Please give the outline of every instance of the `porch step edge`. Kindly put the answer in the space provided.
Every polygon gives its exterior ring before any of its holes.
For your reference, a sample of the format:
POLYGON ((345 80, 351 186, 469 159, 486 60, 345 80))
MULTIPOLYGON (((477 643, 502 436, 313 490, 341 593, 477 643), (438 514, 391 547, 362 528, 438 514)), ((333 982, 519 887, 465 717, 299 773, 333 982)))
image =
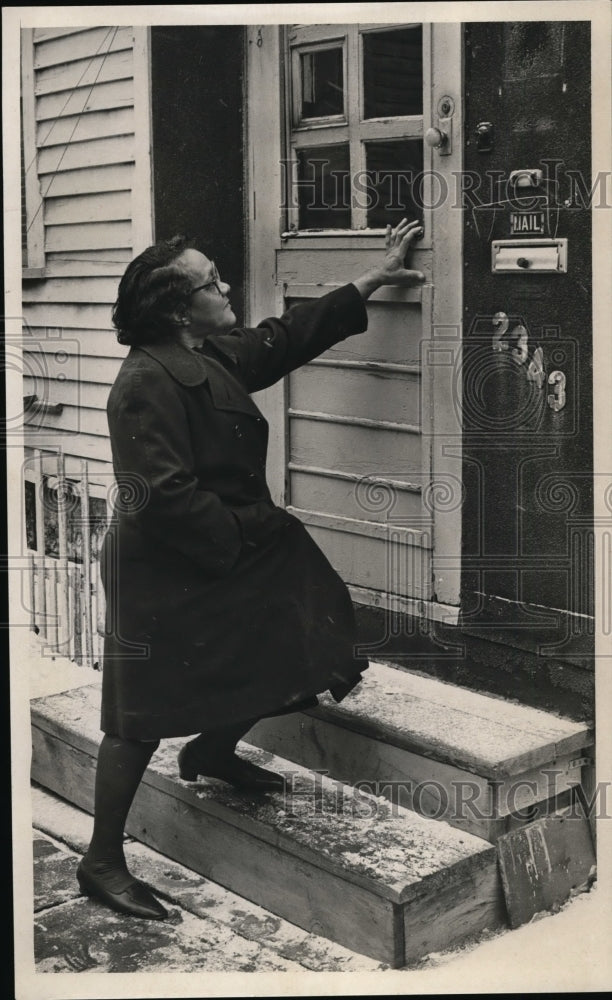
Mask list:
POLYGON ((516 775, 593 744, 593 732, 584 724, 488 694, 477 692, 384 663, 371 661, 362 683, 338 705, 328 693, 320 697, 320 705, 305 714, 332 722, 380 741, 491 779, 516 775))
MULTIPOLYGON (((432 942, 431 951, 488 927, 501 926, 506 920, 494 848, 477 838, 350 788, 243 743, 241 751, 262 766, 290 773, 291 795, 244 795, 219 782, 186 783, 176 777, 176 751, 182 741, 164 741, 143 780, 129 817, 128 832, 139 840, 309 930, 313 919, 325 926, 325 936, 397 967, 412 959, 432 942), (428 938, 418 929, 431 907, 438 906, 444 898, 444 917, 428 938), (461 906, 462 920, 456 920, 456 908, 461 906)), ((96 750, 99 739, 100 686, 96 683, 32 702, 34 756, 32 779, 85 809, 92 810, 96 750)))

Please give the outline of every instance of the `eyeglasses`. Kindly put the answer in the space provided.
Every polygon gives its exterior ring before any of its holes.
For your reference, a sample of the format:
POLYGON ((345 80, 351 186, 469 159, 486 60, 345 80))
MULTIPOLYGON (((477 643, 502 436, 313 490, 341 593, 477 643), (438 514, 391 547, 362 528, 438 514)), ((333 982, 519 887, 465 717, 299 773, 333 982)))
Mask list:
POLYGON ((212 278, 206 283, 192 289, 190 294, 192 295, 199 291, 210 287, 214 285, 219 294, 223 294, 220 285, 221 279, 214 261, 211 261, 212 269, 212 278))

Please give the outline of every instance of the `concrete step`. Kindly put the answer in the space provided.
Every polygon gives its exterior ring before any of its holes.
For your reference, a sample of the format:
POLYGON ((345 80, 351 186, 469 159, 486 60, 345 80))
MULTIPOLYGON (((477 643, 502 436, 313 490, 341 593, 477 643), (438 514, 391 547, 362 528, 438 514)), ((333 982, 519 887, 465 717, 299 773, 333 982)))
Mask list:
POLYGON ((373 661, 361 684, 338 706, 329 695, 321 697, 319 709, 260 721, 247 735, 248 742, 315 770, 323 770, 334 778, 390 800, 494 842, 500 834, 566 805, 575 787, 592 776, 591 755, 594 736, 588 726, 538 710, 373 661))
MULTIPOLYGON (((166 740, 155 755, 139 789, 128 820, 127 832, 143 843, 301 927, 394 967, 401 967, 435 951, 443 950, 507 922, 495 849, 476 837, 335 781, 244 743, 240 751, 261 765, 287 774, 287 794, 250 795, 213 780, 186 783, 177 778, 176 754, 183 740, 166 740)), ((100 685, 96 683, 32 701, 33 780, 89 812, 92 808, 96 753, 99 741, 100 685)))

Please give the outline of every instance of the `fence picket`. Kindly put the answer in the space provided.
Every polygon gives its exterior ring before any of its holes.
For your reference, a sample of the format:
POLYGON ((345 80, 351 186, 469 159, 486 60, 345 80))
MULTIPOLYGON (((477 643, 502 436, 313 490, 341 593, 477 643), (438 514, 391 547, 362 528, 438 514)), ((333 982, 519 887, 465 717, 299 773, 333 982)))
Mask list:
POLYGON ((51 621, 53 641, 52 642, 52 648, 54 652, 59 653, 61 640, 61 618, 59 606, 61 598, 60 589, 60 577, 57 559, 51 559, 50 566, 50 580, 52 600, 51 603, 51 611, 52 617, 51 621))
POLYGON ((45 555, 43 563, 43 573, 45 600, 45 631, 46 647, 53 652, 54 638, 54 630, 53 599, 52 560, 48 560, 45 555))
POLYGON ((68 548, 67 533, 67 509, 69 501, 69 487, 65 474, 65 460, 63 452, 59 447, 57 457, 57 506, 58 528, 59 566, 59 623, 58 650, 68 656, 69 650, 69 633, 70 629, 69 610, 68 548))
POLYGON ((68 655, 70 660, 76 661, 75 628, 76 613, 75 612, 75 582, 73 576, 73 568, 70 563, 67 568, 68 590, 69 601, 68 614, 68 655))
POLYGON ((30 627, 31 631, 34 631, 36 627, 36 596, 35 573, 35 562, 33 553, 30 549, 28 553, 29 577, 30 621, 30 627))
POLYGON ((46 550, 45 487, 43 450, 34 450, 33 482, 35 493, 34 513, 36 545, 27 550, 29 574, 30 628, 39 633, 53 653, 60 653, 73 661, 91 668, 102 666, 105 619, 105 597, 101 579, 99 560, 99 530, 92 540, 90 501, 89 468, 86 460, 81 461, 81 475, 77 487, 80 499, 80 550, 71 559, 69 548, 69 515, 72 508, 70 483, 66 477, 65 459, 62 449, 53 452, 57 471, 56 480, 52 469, 46 468, 52 478, 46 484, 50 490, 57 489, 57 497, 54 506, 57 517, 58 555, 47 556, 46 550))
POLYGON ((91 529, 90 524, 88 462, 83 460, 81 466, 81 499, 82 533, 83 599, 83 609, 85 621, 84 633, 85 647, 84 652, 86 666, 93 668, 91 577, 91 529))
POLYGON ((34 472, 35 506, 36 538, 36 546, 38 573, 37 578, 37 600, 36 621, 40 638, 46 638, 47 633, 46 626, 46 603, 44 566, 45 562, 45 527, 43 493, 43 460, 41 450, 35 451, 34 472))
POLYGON ((80 666, 83 662, 82 657, 82 624, 81 601, 81 576, 80 567, 76 564, 74 564, 71 571, 71 589, 73 596, 73 623, 74 645, 74 659, 80 666))

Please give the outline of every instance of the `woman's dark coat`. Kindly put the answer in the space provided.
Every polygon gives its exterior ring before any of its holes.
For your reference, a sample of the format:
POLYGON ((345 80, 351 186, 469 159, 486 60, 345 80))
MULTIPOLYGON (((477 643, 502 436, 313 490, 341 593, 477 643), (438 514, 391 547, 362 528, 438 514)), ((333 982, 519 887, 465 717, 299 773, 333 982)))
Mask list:
POLYGON ((102 573, 108 603, 103 674, 102 730, 125 738, 152 739, 212 730, 294 706, 329 688, 339 698, 357 682, 368 661, 354 657, 355 625, 348 591, 299 520, 273 504, 265 478, 268 425, 248 393, 265 388, 346 337, 367 328, 367 313, 356 287, 349 284, 313 302, 293 307, 279 319, 268 319, 254 329, 238 329, 208 338, 199 352, 172 341, 131 349, 110 392, 108 414, 117 490, 114 516, 103 546, 102 573))

